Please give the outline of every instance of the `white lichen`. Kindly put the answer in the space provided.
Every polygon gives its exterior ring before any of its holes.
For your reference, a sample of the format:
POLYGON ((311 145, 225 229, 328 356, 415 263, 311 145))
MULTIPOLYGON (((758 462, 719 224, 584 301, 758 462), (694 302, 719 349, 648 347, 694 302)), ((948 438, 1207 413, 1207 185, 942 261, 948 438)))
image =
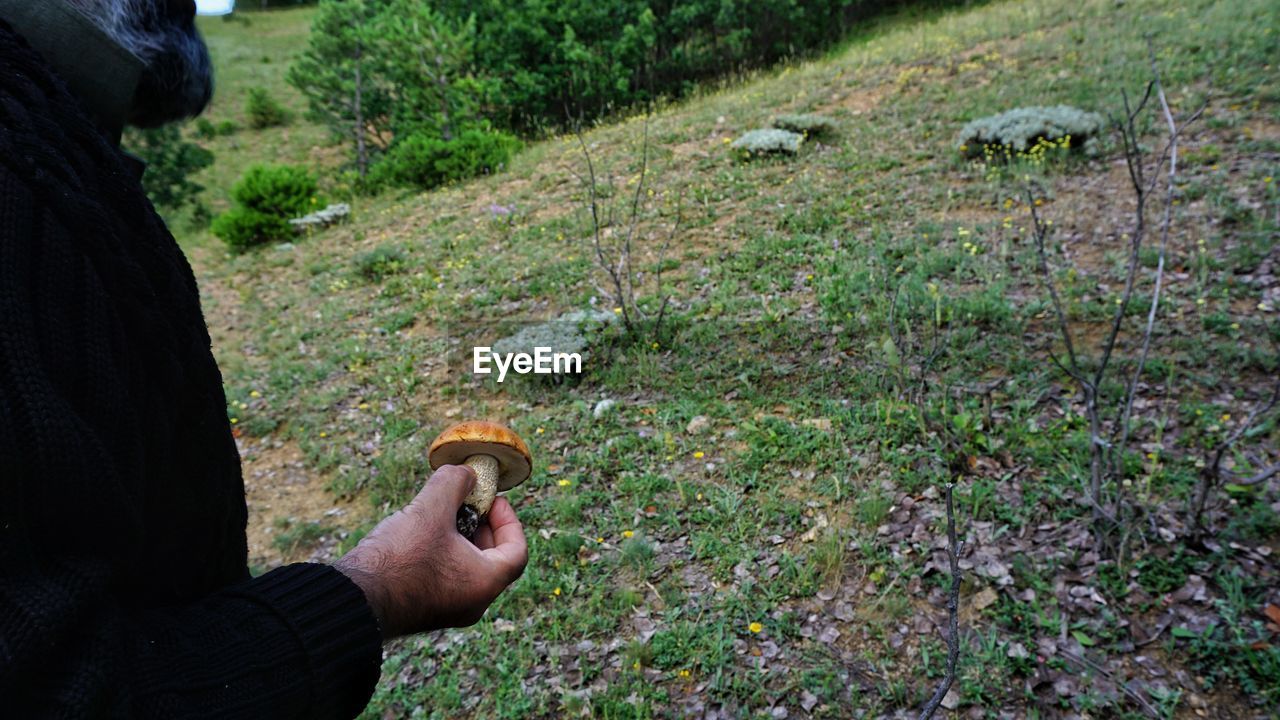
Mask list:
POLYGON ((733 142, 731 148, 746 158, 775 154, 795 155, 804 141, 804 136, 798 133, 775 128, 750 130, 733 142))

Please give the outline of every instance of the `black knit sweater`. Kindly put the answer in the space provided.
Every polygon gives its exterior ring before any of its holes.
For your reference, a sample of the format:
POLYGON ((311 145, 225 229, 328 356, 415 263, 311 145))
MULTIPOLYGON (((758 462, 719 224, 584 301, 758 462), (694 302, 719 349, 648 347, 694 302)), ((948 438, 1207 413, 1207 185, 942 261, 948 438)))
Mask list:
POLYGON ((367 701, 380 671, 380 633, 362 593, 347 577, 326 565, 297 563, 251 580, 247 568, 246 509, 239 462, 192 272, 172 237, 142 193, 137 170, 89 119, 62 81, 17 34, 0 21, 0 717, 258 718, 334 718, 355 716, 367 701))

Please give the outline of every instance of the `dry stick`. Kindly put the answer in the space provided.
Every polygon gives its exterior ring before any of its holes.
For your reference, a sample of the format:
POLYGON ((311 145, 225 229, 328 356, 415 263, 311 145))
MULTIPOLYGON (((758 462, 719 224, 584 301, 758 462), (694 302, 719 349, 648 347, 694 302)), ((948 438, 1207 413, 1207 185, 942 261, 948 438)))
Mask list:
POLYGON ((614 285, 623 316, 624 324, 629 331, 633 326, 625 298, 622 281, 619 276, 619 272, 606 257, 603 245, 602 232, 602 224, 599 213, 598 197, 596 187, 596 175, 592 159, 579 125, 575 124, 574 130, 588 167, 589 196, 591 213, 593 224, 593 244, 598 263, 608 274, 614 285))
MULTIPOLYGON (((1225 473, 1221 468, 1221 464, 1226 454, 1252 427, 1258 418, 1268 413, 1280 403, 1280 377, 1278 377, 1269 401, 1257 403, 1240 425, 1213 450, 1213 459, 1201 473, 1192 510, 1192 522, 1193 534, 1198 537, 1203 531, 1203 515, 1207 505, 1210 491, 1216 488, 1218 481, 1225 473)), ((1235 484, 1244 485, 1254 485, 1265 481, 1280 471, 1280 463, 1258 473, 1251 477, 1242 479, 1231 477, 1235 484)))
POLYGON ((961 580, 958 558, 960 549, 956 534, 953 495, 954 483, 949 482, 946 486, 946 496, 948 551, 951 577, 951 585, 948 597, 948 653, 945 676, 919 715, 919 720, 929 720, 933 716, 954 683, 959 652, 958 612, 961 580))
POLYGON ((1083 385, 1089 383, 1080 370, 1072 337, 1060 296, 1053 281, 1052 274, 1048 264, 1046 245, 1048 227, 1042 222, 1036 209, 1032 192, 1028 189, 1027 194, 1028 206, 1031 211, 1035 233, 1035 240, 1038 257, 1038 267, 1041 279, 1049 294, 1059 328, 1064 340, 1069 364, 1063 364, 1056 354, 1050 350, 1050 356, 1061 369, 1083 385))
POLYGON ((641 170, 631 207, 631 218, 624 239, 622 251, 622 257, 625 262, 623 273, 627 280, 629 296, 626 300, 634 306, 638 315, 644 315, 635 301, 634 274, 632 260, 632 240, 639 220, 641 200, 647 177, 648 165, 649 130, 649 117, 646 112, 643 130, 643 138, 641 152, 641 170))
MULTIPOLYGON (((1176 198, 1176 187, 1178 144, 1181 133, 1200 116, 1206 106, 1202 107, 1180 125, 1175 120, 1162 85, 1154 50, 1149 48, 1153 82, 1169 132, 1169 140, 1165 151, 1161 153, 1157 166, 1157 173, 1163 160, 1168 157, 1167 185, 1153 295, 1147 318, 1139 360, 1127 388, 1125 407, 1119 424, 1113 433, 1113 443, 1117 450, 1112 456, 1113 472, 1117 471, 1129 436, 1131 419, 1137 384, 1144 369, 1148 356, 1163 285, 1163 276, 1172 219, 1172 211, 1176 198)), ((1135 186, 1135 191, 1142 193, 1141 187, 1135 186)))
POLYGON ((1097 404, 1097 384, 1085 375, 1079 364, 1068 322, 1048 264, 1046 245, 1048 226, 1039 218, 1032 194, 1029 189, 1027 194, 1035 231, 1035 240, 1038 256, 1039 273, 1048 293, 1067 352, 1068 364, 1064 363, 1051 349, 1049 355, 1056 365, 1077 382, 1085 396, 1086 416, 1090 423, 1091 440, 1090 449, 1091 464, 1090 471, 1089 500, 1094 510, 1095 520, 1106 518, 1115 524, 1115 519, 1103 508, 1101 500, 1101 450, 1103 446, 1100 435, 1099 418, 1097 404))
MULTIPOLYGON (((1176 183, 1179 140, 1186 127, 1196 121, 1204 110, 1204 105, 1180 124, 1175 120, 1164 90, 1153 45, 1148 37, 1148 49, 1153 80, 1148 84, 1143 97, 1136 107, 1131 107, 1125 94, 1126 117, 1123 123, 1118 123, 1125 149, 1125 158, 1136 199, 1135 224, 1129 270, 1124 297, 1116 312, 1112 332, 1116 333, 1131 297, 1137 274, 1136 260, 1147 233, 1145 215, 1147 200, 1155 191, 1161 179, 1161 172, 1167 161, 1166 189, 1153 294, 1142 336, 1141 350, 1134 370, 1125 390, 1123 409, 1111 432, 1110 444, 1102 440, 1106 453, 1106 472, 1115 479, 1121 475, 1124 455, 1129 439, 1133 409, 1138 384, 1148 359, 1163 287, 1163 277, 1177 191, 1176 183), (1157 156, 1149 180, 1145 174, 1136 121, 1154 92, 1159 101, 1169 134, 1167 143, 1157 156)), ((1108 335, 1108 348, 1095 380, 1100 384, 1117 335, 1108 335)), ((1117 511, 1123 509, 1122 500, 1117 498, 1117 511)), ((1121 540, 1121 548, 1127 541, 1127 536, 1121 540)))

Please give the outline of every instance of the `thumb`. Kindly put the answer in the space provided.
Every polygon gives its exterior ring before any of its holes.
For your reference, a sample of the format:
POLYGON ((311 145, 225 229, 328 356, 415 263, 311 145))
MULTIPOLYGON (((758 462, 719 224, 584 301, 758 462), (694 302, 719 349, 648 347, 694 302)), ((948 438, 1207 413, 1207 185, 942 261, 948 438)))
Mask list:
POLYGON ((465 498, 470 494, 476 483, 476 477, 472 469, 464 465, 444 465, 437 469, 428 480, 419 495, 418 500, 424 503, 427 507, 436 508, 442 507, 447 508, 450 514, 455 513, 462 505, 465 498))

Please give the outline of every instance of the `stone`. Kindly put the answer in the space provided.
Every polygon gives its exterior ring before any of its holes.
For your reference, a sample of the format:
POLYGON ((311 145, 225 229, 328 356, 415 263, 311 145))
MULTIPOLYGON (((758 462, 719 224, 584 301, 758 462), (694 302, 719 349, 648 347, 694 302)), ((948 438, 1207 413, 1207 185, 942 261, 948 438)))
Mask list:
POLYGON ((616 399, 606 398, 597 402, 592 411, 593 418, 599 419, 605 416, 617 403, 616 399))
POLYGON ((322 210, 288 221, 297 233, 305 233, 322 229, 344 221, 350 216, 350 206, 345 203, 337 203, 328 206, 322 210))

